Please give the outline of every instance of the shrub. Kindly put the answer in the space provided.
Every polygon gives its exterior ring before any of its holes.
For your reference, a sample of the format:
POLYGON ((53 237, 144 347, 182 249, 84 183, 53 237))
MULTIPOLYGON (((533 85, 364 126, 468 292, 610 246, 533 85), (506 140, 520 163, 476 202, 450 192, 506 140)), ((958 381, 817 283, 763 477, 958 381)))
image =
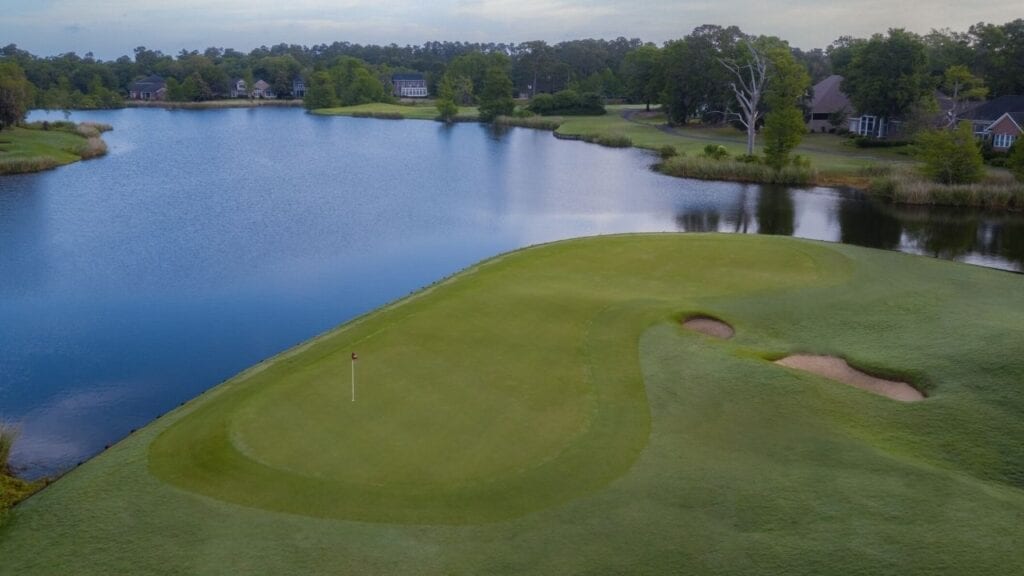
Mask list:
POLYGON ((554 97, 549 94, 538 94, 531 99, 528 105, 528 108, 531 112, 542 115, 547 115, 552 113, 551 111, 555 108, 554 97))
POLYGON ((944 184, 966 184, 979 182, 984 175, 984 161, 978 144, 973 134, 969 123, 964 123, 954 130, 937 130, 923 131, 918 138, 918 155, 924 163, 923 172, 933 181, 944 184))
POLYGON ((1019 139, 1011 148, 1006 160, 1006 166, 1016 178, 1020 182, 1024 182, 1024 146, 1019 139))
POLYGON ((736 157, 735 160, 742 163, 755 164, 759 164, 763 163, 762 159, 756 155, 743 154, 736 157))
POLYGON ((674 157, 678 155, 678 153, 674 146, 666 145, 659 148, 658 152, 660 157, 664 160, 674 157))
POLYGON ((9 457, 14 444, 20 432, 17 427, 0 422, 0 474, 5 474, 9 472, 9 457))
POLYGON ((528 107, 531 112, 542 115, 602 115, 606 113, 604 106, 603 98, 597 93, 586 93, 580 94, 573 90, 563 90, 553 95, 547 94, 540 94, 531 99, 528 107))
POLYGON ((704 156, 717 160, 721 160, 726 158, 730 155, 728 151, 723 145, 709 144, 704 147, 703 152, 704 156))

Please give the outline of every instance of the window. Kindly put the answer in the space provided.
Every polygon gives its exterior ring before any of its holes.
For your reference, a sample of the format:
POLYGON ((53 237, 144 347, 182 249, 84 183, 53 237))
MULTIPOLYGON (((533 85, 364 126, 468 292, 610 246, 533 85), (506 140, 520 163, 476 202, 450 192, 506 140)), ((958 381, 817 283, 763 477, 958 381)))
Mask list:
POLYGON ((872 116, 861 116, 859 120, 859 124, 857 132, 860 135, 874 135, 876 124, 876 117, 872 116))
POLYGON ((1010 148, 1013 144, 1016 139, 1016 135, 1006 134, 1000 133, 994 135, 993 142, 993 146, 996 148, 1010 148))

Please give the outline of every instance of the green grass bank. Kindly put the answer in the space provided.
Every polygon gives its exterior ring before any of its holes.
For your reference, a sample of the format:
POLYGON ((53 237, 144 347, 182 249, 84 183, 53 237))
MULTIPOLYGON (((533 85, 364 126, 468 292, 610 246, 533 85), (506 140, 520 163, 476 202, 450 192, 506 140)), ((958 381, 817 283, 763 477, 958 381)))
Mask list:
POLYGON ((261 363, 150 424, 16 507, 0 531, 0 559, 11 574, 267 574, 605 574, 1004 574, 1024 571, 1024 357, 1024 292, 1019 275, 902 254, 778 237, 656 234, 587 238, 529 248, 490 260, 261 363), (908 380, 929 396, 919 403, 901 403, 771 362, 796 352, 838 355, 870 373, 908 380), (735 338, 719 340, 685 330, 679 320, 697 313, 721 318, 735 327, 735 338), (350 355, 358 351, 357 401, 350 401, 350 355))
POLYGON ((101 136, 102 132, 112 129, 109 125, 85 122, 78 124, 71 122, 36 122, 0 131, 0 175, 43 171, 82 160, 101 156, 107 154, 107 147, 101 136))

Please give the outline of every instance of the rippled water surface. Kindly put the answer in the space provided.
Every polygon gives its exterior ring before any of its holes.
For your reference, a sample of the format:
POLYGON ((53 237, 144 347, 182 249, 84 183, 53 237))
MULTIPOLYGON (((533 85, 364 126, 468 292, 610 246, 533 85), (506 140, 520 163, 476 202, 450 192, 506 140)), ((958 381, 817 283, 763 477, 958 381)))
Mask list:
POLYGON ((0 177, 0 418, 21 423, 22 433, 13 462, 33 475, 55 472, 89 456, 171 408, 259 360, 486 257, 515 248, 568 237, 634 231, 717 231, 782 234, 902 250, 1014 270, 1024 264, 1024 219, 1017 216, 886 208, 853 194, 824 189, 804 190, 678 180, 653 173, 649 153, 555 140, 547 131, 497 130, 475 124, 443 125, 432 122, 313 117, 295 109, 176 111, 130 110, 74 114, 73 119, 113 123, 109 156, 36 175, 0 177))

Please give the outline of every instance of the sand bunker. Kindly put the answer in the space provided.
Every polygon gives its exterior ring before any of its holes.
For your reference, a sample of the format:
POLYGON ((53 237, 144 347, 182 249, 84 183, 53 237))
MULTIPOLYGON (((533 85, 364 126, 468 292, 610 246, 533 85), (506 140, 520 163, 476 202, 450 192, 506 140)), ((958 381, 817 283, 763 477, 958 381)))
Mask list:
POLYGON ((792 355, 776 361, 776 364, 809 372, 903 402, 921 401, 925 398, 921 392, 905 382, 894 381, 878 378, 867 374, 852 367, 844 360, 838 357, 809 355, 792 355))
POLYGON ((732 338, 734 334, 734 330, 729 324, 713 318, 701 316, 699 317, 692 317, 683 321, 682 325, 686 328, 715 338, 726 339, 732 338))

